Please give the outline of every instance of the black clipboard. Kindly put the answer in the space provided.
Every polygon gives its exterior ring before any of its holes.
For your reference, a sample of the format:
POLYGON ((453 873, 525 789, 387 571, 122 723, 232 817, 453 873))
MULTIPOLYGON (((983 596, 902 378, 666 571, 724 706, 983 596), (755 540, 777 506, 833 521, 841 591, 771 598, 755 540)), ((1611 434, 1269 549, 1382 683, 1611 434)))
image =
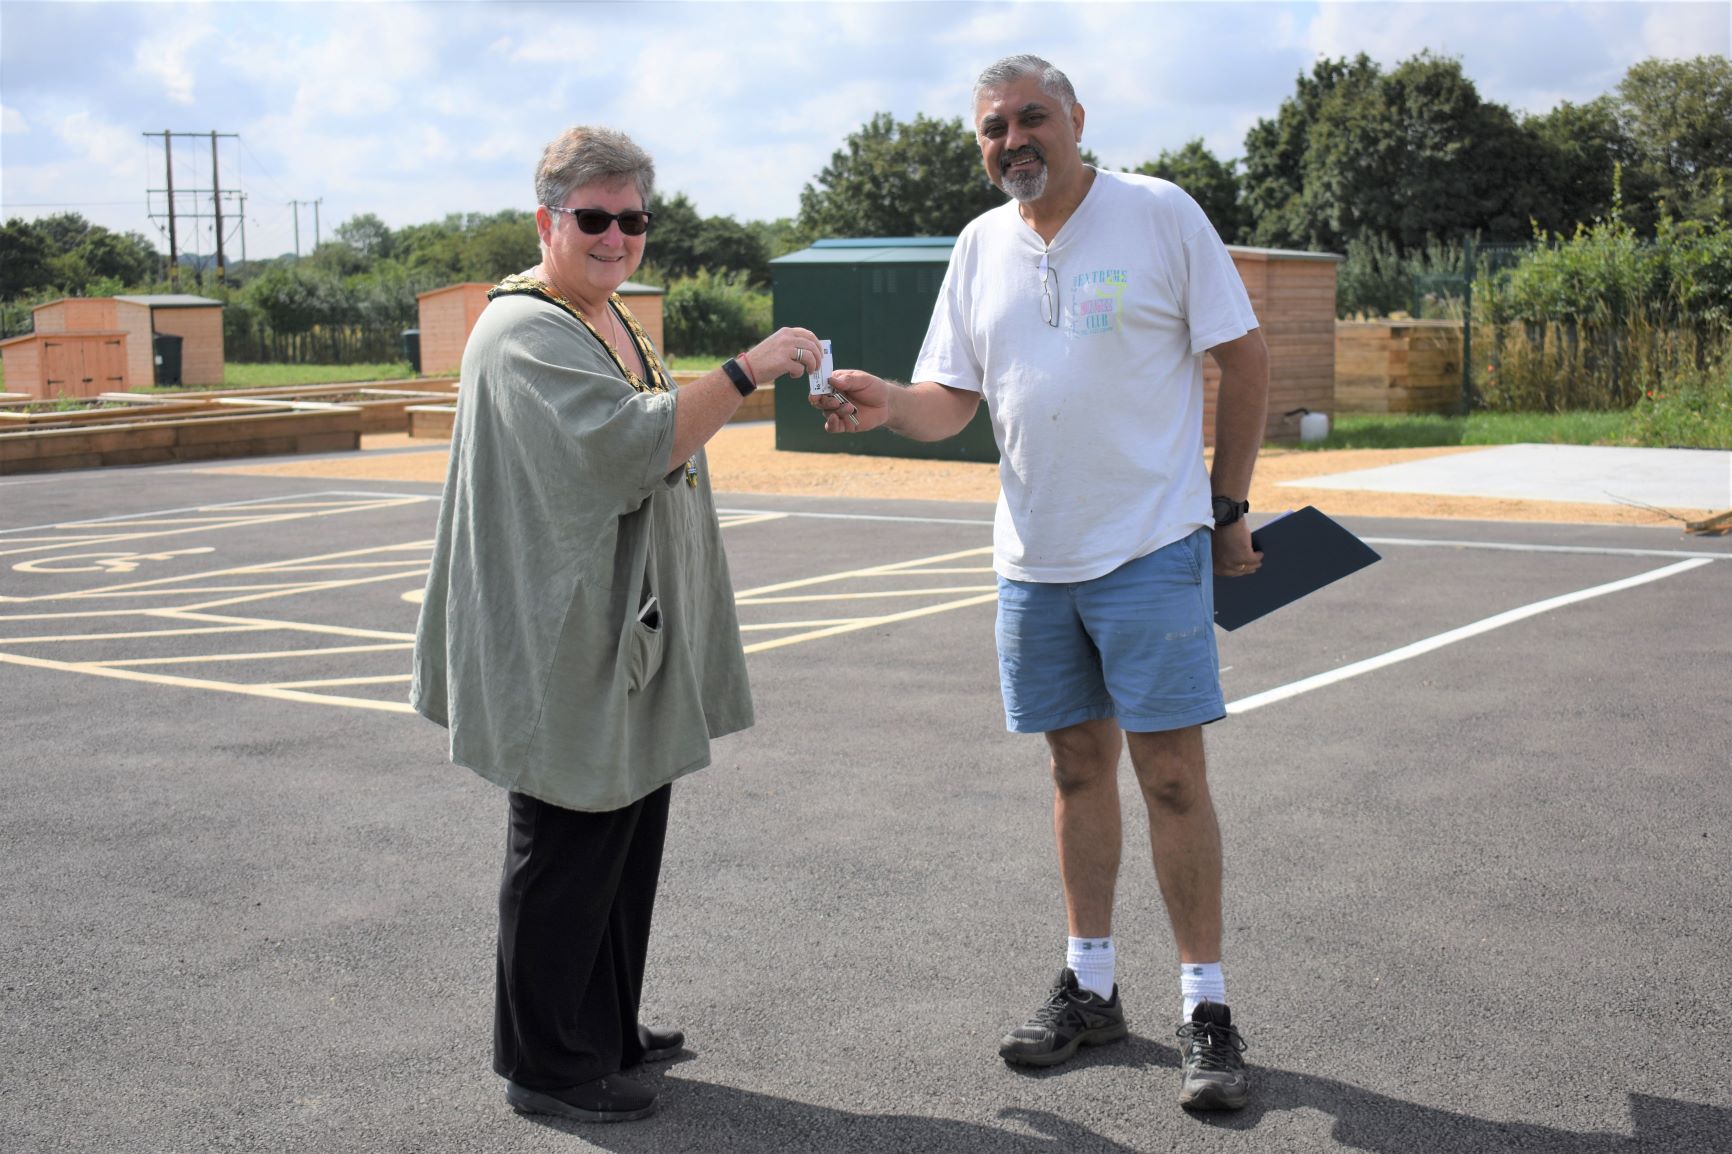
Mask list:
POLYGON ((1251 534, 1253 547, 1264 555, 1260 568, 1248 576, 1214 576, 1215 623, 1228 631, 1236 629, 1381 559, 1379 554, 1311 505, 1265 524, 1251 534))

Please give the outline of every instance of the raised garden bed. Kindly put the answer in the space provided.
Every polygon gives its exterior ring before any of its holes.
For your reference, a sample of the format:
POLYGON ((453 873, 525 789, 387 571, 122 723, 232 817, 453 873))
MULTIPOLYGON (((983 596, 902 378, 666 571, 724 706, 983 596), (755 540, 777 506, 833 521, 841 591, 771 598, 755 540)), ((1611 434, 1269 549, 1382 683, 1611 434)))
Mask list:
POLYGON ((456 403, 444 404, 411 406, 407 411, 408 425, 408 434, 411 438, 424 439, 451 440, 456 412, 456 403))
POLYGON ((142 402, 178 401, 200 399, 250 401, 262 399, 299 401, 343 405, 357 408, 363 413, 362 432, 366 434, 406 432, 409 427, 407 408, 453 398, 457 381, 451 379, 392 381, 310 386, 295 386, 237 390, 205 390, 163 394, 105 394, 110 399, 130 398, 142 402))
POLYGON ((219 398, 196 410, 153 418, 144 408, 128 406, 132 420, 113 420, 109 411, 64 414, 66 418, 47 425, 10 431, 0 424, 0 475, 119 465, 237 458, 250 456, 358 450, 365 417, 359 407, 295 401, 219 398))
POLYGON ((143 405, 94 397, 0 402, 0 431, 45 427, 59 427, 108 422, 125 422, 157 417, 217 411, 207 402, 171 402, 143 405))

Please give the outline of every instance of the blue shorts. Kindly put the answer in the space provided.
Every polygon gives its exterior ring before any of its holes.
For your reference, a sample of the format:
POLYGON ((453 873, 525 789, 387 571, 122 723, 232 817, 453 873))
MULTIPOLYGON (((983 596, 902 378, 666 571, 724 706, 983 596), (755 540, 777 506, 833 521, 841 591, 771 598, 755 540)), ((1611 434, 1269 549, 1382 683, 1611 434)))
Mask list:
POLYGON ((1174 730, 1217 720, 1225 715, 1213 621, 1213 589, 1209 531, 1201 530, 1092 580, 1075 583, 1037 583, 998 578, 997 638, 1007 726, 1011 732, 1048 732, 1091 720, 1115 717, 1122 728, 1135 733, 1174 730))

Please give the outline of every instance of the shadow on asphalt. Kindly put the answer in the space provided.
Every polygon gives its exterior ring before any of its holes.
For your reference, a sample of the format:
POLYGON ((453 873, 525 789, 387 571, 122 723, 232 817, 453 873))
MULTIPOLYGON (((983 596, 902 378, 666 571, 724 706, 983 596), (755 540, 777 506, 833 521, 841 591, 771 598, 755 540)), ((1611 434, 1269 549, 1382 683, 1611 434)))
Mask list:
MULTIPOLYGON (((674 1148, 713 1151, 821 1151, 827 1154, 881 1154, 888 1151, 942 1151, 946 1154, 1052 1154, 1072 1151, 1135 1154, 1139 1148, 1122 1145, 1056 1113, 1020 1108, 1001 1109, 998 1116, 1021 1131, 949 1119, 900 1114, 855 1113, 683 1078, 654 1076, 646 1079, 676 1103, 675 1112, 635 1124, 595 1126, 539 1117, 524 1120, 579 1137, 598 1148, 622 1154, 661 1154, 674 1148)), ((1194 1125, 1241 1131, 1255 1130, 1269 1113, 1305 1109, 1329 1114, 1334 1120, 1330 1138, 1345 1147, 1382 1154, 1479 1154, 1518 1150, 1528 1154, 1630 1154, 1635 1151, 1709 1151, 1732 1132, 1732 1110, 1631 1092, 1629 1096, 1633 1135, 1493 1121, 1393 1098, 1339 1081, 1291 1071, 1253 1066, 1253 1102, 1243 1112, 1187 1115, 1194 1125)), ((1031 1078, 1051 1078, 1091 1066, 1178 1069, 1177 1050, 1135 1036, 1125 1045, 1088 1049, 1061 1069, 1028 1072, 1031 1078)))

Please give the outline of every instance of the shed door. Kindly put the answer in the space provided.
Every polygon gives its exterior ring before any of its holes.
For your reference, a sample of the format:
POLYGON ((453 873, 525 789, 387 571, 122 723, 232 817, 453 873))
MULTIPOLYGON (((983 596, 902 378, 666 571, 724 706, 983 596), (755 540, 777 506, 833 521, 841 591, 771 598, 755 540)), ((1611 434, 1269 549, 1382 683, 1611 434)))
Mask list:
POLYGON ((124 337, 103 338, 99 344, 95 343, 86 346, 86 375, 93 378, 100 387, 97 391, 125 389, 126 355, 124 337))
POLYGON ((52 397, 75 392, 74 386, 78 376, 82 374, 82 358, 77 345, 61 340, 43 340, 42 345, 42 354, 44 397, 52 397))

